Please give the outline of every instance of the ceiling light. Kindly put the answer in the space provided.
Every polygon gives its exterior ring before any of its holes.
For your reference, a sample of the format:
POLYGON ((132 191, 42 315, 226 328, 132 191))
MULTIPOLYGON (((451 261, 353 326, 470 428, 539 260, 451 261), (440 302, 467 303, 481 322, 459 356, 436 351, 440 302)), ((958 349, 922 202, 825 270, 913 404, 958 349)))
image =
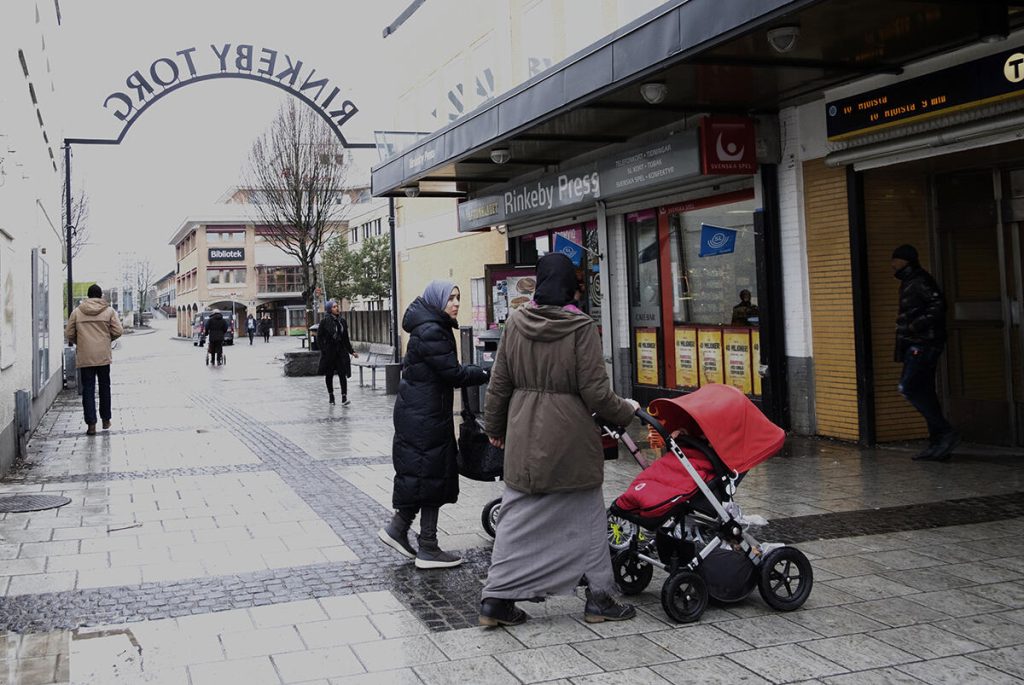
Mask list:
POLYGON ((788 25, 774 28, 767 31, 767 40, 772 49, 779 53, 786 53, 790 52, 796 47, 800 34, 800 27, 796 25, 788 25))
POLYGON ((511 159, 511 151, 507 148, 493 148, 490 153, 490 158, 492 162, 499 165, 508 163, 511 159))
POLYGON ((405 196, 409 198, 414 198, 420 195, 420 189, 418 184, 414 185, 403 188, 405 196))
POLYGON ((640 90, 642 96, 645 101, 650 104, 658 104, 665 100, 668 92, 668 88, 664 83, 656 82, 649 82, 641 85, 640 90))

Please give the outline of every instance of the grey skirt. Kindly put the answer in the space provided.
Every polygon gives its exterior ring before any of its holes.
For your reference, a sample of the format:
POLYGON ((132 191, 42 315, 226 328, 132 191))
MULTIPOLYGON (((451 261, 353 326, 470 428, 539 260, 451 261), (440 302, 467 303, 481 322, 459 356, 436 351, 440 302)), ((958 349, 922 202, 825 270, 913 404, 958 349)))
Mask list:
POLYGON ((547 596, 572 594, 584 575, 592 590, 617 594, 612 571, 607 538, 607 516, 601 487, 576 492, 529 495, 506 486, 503 494, 491 564, 481 597, 517 600, 539 599, 547 596))

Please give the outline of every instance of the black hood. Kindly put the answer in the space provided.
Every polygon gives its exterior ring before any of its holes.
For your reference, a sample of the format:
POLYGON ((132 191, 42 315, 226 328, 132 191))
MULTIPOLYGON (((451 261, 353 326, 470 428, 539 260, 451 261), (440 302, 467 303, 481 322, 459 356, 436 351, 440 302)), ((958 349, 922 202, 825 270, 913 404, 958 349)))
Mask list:
POLYGON ((444 327, 454 328, 458 325, 457 321, 444 312, 426 303, 422 297, 417 297, 409 306, 404 314, 402 326, 405 331, 409 333, 422 324, 430 322, 434 322, 444 327))

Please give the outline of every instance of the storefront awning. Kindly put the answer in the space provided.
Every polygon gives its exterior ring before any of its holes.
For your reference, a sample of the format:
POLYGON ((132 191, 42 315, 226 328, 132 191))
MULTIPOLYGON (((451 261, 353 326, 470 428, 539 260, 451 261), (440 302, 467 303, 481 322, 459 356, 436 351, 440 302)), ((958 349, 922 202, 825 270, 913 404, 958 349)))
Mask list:
POLYGON ((469 197, 483 190, 593 152, 702 113, 751 115, 775 112, 783 104, 797 104, 817 97, 823 90, 874 73, 900 73, 905 64, 975 42, 991 30, 994 4, 1009 17, 1009 31, 1024 24, 1024 0, 1001 2, 947 0, 678 0, 668 3, 488 103, 372 169, 372 192, 377 197, 469 197), (663 83, 667 90, 661 103, 649 104, 641 93, 641 84, 663 83), (496 164, 491 153, 497 148, 508 151, 508 162, 496 164))

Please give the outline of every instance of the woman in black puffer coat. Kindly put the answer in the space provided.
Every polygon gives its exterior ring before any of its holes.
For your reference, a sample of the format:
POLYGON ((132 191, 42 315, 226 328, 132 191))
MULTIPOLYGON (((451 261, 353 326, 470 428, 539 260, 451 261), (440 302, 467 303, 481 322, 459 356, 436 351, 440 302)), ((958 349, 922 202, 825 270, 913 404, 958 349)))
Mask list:
POLYGON ((460 301, 460 291, 452 282, 434 280, 404 313, 403 328, 410 336, 403 365, 402 377, 394 410, 393 462, 395 470, 393 501, 396 512, 389 524, 377 532, 381 541, 415 562, 416 568, 441 568, 457 566, 462 560, 439 549, 437 541, 437 522, 440 505, 457 502, 459 487, 456 459, 457 449, 453 416, 454 389, 486 383, 487 372, 476 366, 463 366, 458 362, 454 333, 460 301), (420 516, 419 550, 414 550, 408 541, 408 531, 418 512, 420 516))

